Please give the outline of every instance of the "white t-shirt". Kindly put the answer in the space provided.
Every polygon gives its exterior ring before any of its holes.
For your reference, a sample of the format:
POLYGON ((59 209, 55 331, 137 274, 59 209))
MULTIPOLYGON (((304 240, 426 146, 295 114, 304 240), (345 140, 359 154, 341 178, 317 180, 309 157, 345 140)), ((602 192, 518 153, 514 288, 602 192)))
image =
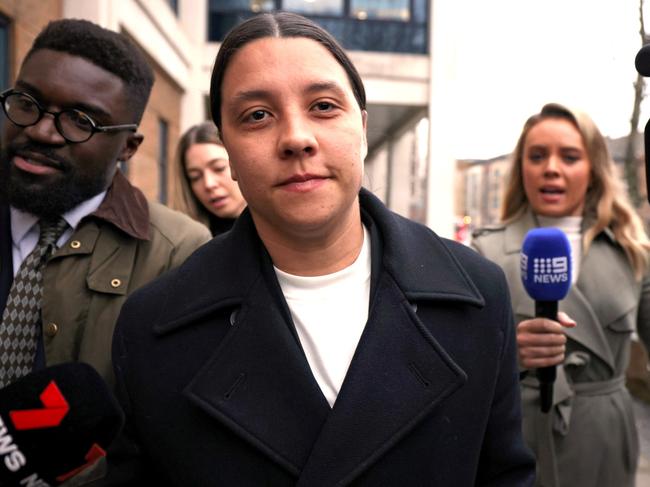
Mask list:
POLYGON ((364 239, 360 253, 355 262, 346 268, 329 275, 308 277, 291 275, 274 267, 280 285, 289 308, 301 343, 314 376, 329 404, 333 406, 342 384, 368 318, 371 266, 370 236, 364 225, 364 239))

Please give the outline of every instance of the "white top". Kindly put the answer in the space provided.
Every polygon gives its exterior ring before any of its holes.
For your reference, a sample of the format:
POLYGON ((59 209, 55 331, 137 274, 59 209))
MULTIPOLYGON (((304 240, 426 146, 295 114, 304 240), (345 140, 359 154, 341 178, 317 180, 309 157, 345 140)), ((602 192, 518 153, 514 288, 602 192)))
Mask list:
POLYGON ((360 253, 355 262, 346 268, 332 274, 311 277, 295 276, 274 268, 312 372, 331 408, 337 397, 364 328, 368 317, 371 269, 370 232, 364 227, 364 239, 360 253))
MULTIPOLYGON (((10 206, 11 218, 13 270, 15 276, 19 269, 23 261, 32 251, 38 242, 40 231, 38 223, 38 217, 30 213, 19 210, 10 206)), ((59 247, 69 239, 76 227, 83 217, 97 210, 106 195, 106 190, 83 202, 64 214, 62 216, 69 226, 63 233, 57 241, 57 247, 59 247)))
POLYGON ((582 216, 570 216, 558 218, 537 216, 538 221, 542 227, 554 227, 563 231, 568 237, 571 247, 572 257, 571 255, 572 269, 572 285, 577 281, 580 268, 580 263, 582 256, 582 237, 581 232, 582 216))

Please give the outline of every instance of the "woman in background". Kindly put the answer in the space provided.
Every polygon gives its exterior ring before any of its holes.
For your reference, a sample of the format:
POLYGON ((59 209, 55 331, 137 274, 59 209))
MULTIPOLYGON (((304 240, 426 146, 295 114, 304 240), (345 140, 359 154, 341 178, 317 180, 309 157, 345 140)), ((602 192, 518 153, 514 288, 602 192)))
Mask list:
POLYGON ((650 345, 650 279, 648 275, 648 252, 650 245, 641 221, 627 200, 615 177, 615 170, 603 137, 591 119, 584 114, 557 104, 549 104, 526 122, 514 152, 502 210, 502 224, 476 231, 472 245, 482 254, 499 264, 504 270, 508 279, 516 321, 520 367, 527 370, 558 364, 553 407, 548 415, 540 412, 538 383, 533 373, 522 380, 523 427, 526 440, 538 458, 537 485, 571 487, 634 486, 639 450, 631 400, 623 381, 628 362, 631 336, 636 330, 646 345, 650 345), (551 227, 561 228, 571 241, 574 279, 569 295, 561 303, 557 322, 534 317, 534 302, 526 293, 520 279, 520 251, 526 233, 533 227, 551 227))
POLYGON ((217 127, 211 122, 205 122, 189 128, 181 138, 178 145, 176 162, 177 177, 181 187, 176 193, 175 208, 188 214, 193 218, 207 225, 214 236, 229 230, 236 219, 247 205, 237 183, 231 178, 228 155, 218 136, 217 127))

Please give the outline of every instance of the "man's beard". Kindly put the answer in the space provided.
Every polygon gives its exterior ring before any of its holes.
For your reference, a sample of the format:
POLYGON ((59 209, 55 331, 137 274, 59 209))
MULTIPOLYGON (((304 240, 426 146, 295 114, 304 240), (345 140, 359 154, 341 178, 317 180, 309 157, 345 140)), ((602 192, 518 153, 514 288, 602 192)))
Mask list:
POLYGON ((63 214, 72 209, 81 203, 104 190, 106 185, 103 173, 94 178, 80 176, 76 170, 75 165, 66 159, 57 155, 48 147, 32 143, 11 145, 0 150, 0 200, 20 210, 28 212, 40 218, 49 219, 63 214), (61 171, 55 178, 46 179, 41 176, 24 172, 12 166, 11 160, 18 151, 27 151, 31 153, 37 153, 57 161, 61 171))

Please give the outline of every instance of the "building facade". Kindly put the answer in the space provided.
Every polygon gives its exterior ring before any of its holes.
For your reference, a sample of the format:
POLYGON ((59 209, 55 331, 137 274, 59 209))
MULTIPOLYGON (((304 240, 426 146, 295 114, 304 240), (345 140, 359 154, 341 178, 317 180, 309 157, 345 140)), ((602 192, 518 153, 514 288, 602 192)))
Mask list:
POLYGON ((440 141, 434 135, 444 121, 434 118, 442 98, 435 98, 436 74, 443 71, 436 67, 433 53, 440 49, 433 34, 434 7, 443 11, 433 0, 71 0, 0 0, 0 67, 0 87, 10 87, 23 57, 37 33, 48 21, 63 17, 87 19, 128 36, 144 51, 154 68, 156 79, 151 98, 140 127, 145 139, 136 156, 124 169, 130 180, 144 191, 148 198, 168 202, 177 185, 170 168, 180 134, 190 126, 210 118, 208 104, 210 73, 221 41, 228 30, 242 20, 260 12, 278 10, 294 11, 310 17, 330 31, 344 46, 361 74, 367 89, 369 154, 366 160, 364 184, 398 213, 429 225, 442 235, 450 236, 453 230, 454 209, 453 196, 454 160, 446 154, 440 141))

